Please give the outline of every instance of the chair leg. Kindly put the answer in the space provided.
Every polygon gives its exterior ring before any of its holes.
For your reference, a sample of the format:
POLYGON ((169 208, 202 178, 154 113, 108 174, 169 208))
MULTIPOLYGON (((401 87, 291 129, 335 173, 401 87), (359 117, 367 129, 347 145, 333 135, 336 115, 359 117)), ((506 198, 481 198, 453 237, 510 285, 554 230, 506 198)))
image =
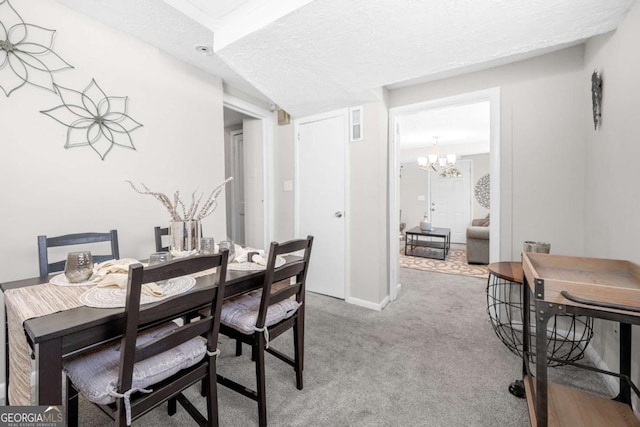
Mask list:
POLYGON ((177 401, 175 397, 168 400, 168 408, 167 412, 169 416, 172 416, 176 414, 177 410, 177 401))
POLYGON ((300 317, 298 317, 295 322, 293 330, 294 346, 294 356, 295 364, 294 368, 296 373, 296 386, 298 390, 303 390, 303 377, 304 339, 304 333, 303 324, 300 317))
POLYGON ((241 341, 238 339, 236 339, 236 356, 241 356, 242 354, 242 341, 241 341))
POLYGON ((9 401, 9 370, 10 366, 9 351, 10 347, 9 346, 9 337, 8 322, 6 306, 5 307, 4 319, 5 323, 5 333, 4 338, 5 336, 5 400, 4 405, 9 406, 10 402, 9 401))
POLYGON ((66 418, 68 427, 78 427, 79 422, 78 417, 79 396, 77 391, 68 378, 67 377, 66 384, 66 418))
POLYGON ((219 423, 218 414, 217 383, 217 375, 216 356, 210 358, 209 373, 208 377, 203 380, 203 386, 206 382, 207 408, 207 418, 209 427, 218 427, 219 423))
POLYGON ((257 358, 257 356, 258 346, 254 344, 252 347, 252 353, 251 358, 252 362, 256 362, 257 358))
POLYGON ((201 388, 200 393, 202 397, 206 397, 207 395, 207 380, 206 378, 201 381, 201 388))
POLYGON ((254 346, 256 357, 255 364, 256 362, 256 387, 258 408, 259 422, 259 427, 267 427, 266 389, 265 368, 265 353, 264 349, 265 343, 263 334, 258 333, 258 347, 254 346))

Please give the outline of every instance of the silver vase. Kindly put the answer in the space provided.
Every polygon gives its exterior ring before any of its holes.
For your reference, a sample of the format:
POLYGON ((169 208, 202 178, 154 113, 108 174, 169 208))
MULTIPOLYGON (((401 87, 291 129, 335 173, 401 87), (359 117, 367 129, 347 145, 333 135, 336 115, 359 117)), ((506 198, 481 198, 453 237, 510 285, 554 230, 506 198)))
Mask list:
POLYGON ((202 237, 201 224, 199 220, 190 220, 188 221, 174 221, 170 223, 169 231, 170 237, 170 248, 171 252, 196 252, 200 251, 200 238, 202 237))

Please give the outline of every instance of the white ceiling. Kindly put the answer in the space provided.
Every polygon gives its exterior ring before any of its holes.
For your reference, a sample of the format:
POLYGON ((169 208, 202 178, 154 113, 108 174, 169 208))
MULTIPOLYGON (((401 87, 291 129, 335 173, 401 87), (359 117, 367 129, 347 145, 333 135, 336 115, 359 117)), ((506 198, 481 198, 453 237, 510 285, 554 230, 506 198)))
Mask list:
POLYGON ((412 83, 432 80, 522 59, 581 43, 587 38, 614 30, 636 0, 349 0, 134 0, 57 0, 112 27, 131 34, 197 67, 221 77, 226 85, 286 109, 294 118, 380 99, 381 87, 395 88, 412 83), (195 50, 196 45, 206 45, 213 51, 204 55, 195 50))
POLYGON ((489 100, 472 104, 456 105, 424 110, 399 116, 397 120, 400 128, 400 163, 415 162, 417 157, 426 156, 434 152, 435 139, 437 138, 441 156, 451 153, 459 156, 486 153, 490 153, 490 105, 489 100))

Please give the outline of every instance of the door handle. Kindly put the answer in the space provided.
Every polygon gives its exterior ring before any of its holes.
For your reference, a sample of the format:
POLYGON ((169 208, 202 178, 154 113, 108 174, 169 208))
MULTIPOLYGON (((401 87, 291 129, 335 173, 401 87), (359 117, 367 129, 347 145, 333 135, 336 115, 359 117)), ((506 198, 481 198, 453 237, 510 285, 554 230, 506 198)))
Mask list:
POLYGON ((335 215, 336 218, 341 218, 343 216, 343 212, 339 211, 336 211, 334 215, 335 215))

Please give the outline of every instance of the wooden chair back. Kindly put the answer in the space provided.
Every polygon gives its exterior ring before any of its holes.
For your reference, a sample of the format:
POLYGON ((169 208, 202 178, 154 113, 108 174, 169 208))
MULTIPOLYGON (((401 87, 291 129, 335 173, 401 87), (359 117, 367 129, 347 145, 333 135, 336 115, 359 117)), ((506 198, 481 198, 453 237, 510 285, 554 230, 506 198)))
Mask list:
POLYGON ((154 227, 155 244, 156 252, 160 252, 169 251, 169 246, 163 246, 162 237, 164 236, 168 236, 169 234, 169 229, 168 227, 162 228, 158 226, 154 227))
MULTIPOLYGON (((220 312, 224 296, 228 256, 228 251, 224 251, 220 254, 184 258, 145 268, 140 264, 130 265, 126 299, 124 332, 120 347, 121 355, 117 392, 123 393, 131 389, 134 367, 136 363, 166 351, 199 336, 205 336, 207 340, 207 352, 216 353, 220 321, 220 312), (210 269, 215 267, 219 270, 219 279, 216 292, 210 306, 208 316, 186 323, 167 334, 154 339, 144 344, 136 346, 137 334, 147 326, 157 321, 154 317, 141 316, 140 303, 142 284, 162 281, 210 269)), ((157 391, 145 396, 140 402, 132 401, 132 414, 143 412, 145 407, 152 407, 167 399, 167 390, 181 390, 190 380, 189 375, 199 376, 195 381, 202 379, 202 374, 195 373, 197 366, 179 372, 163 382, 162 387, 150 387, 157 391), (136 410, 136 404, 143 405, 141 410, 136 410)), ((199 309, 207 303, 198 300, 197 306, 185 307, 186 311, 199 309)), ((122 400, 118 400, 119 412, 125 412, 122 400)), ((215 367, 213 367, 213 381, 215 385, 215 367)), ((216 364, 214 356, 209 363, 216 364)))
POLYGON ((98 233, 94 232, 70 234, 54 237, 48 237, 45 235, 38 236, 39 271, 42 278, 53 272, 63 271, 67 259, 49 263, 48 248, 56 247, 82 245, 104 242, 110 242, 111 253, 107 254, 92 254, 93 261, 96 263, 119 258, 119 250, 117 230, 113 230, 103 233, 98 233))
POLYGON ((313 240, 313 236, 309 236, 305 239, 298 239, 282 243, 272 242, 270 246, 262 292, 262 297, 256 327, 260 328, 264 327, 267 311, 270 305, 282 301, 295 295, 295 298, 298 303, 303 304, 305 296, 305 286, 311 251, 313 240), (293 254, 301 251, 303 251, 301 259, 295 261, 278 268, 275 267, 278 257, 293 254), (276 283, 278 283, 277 290, 272 286, 276 283))

